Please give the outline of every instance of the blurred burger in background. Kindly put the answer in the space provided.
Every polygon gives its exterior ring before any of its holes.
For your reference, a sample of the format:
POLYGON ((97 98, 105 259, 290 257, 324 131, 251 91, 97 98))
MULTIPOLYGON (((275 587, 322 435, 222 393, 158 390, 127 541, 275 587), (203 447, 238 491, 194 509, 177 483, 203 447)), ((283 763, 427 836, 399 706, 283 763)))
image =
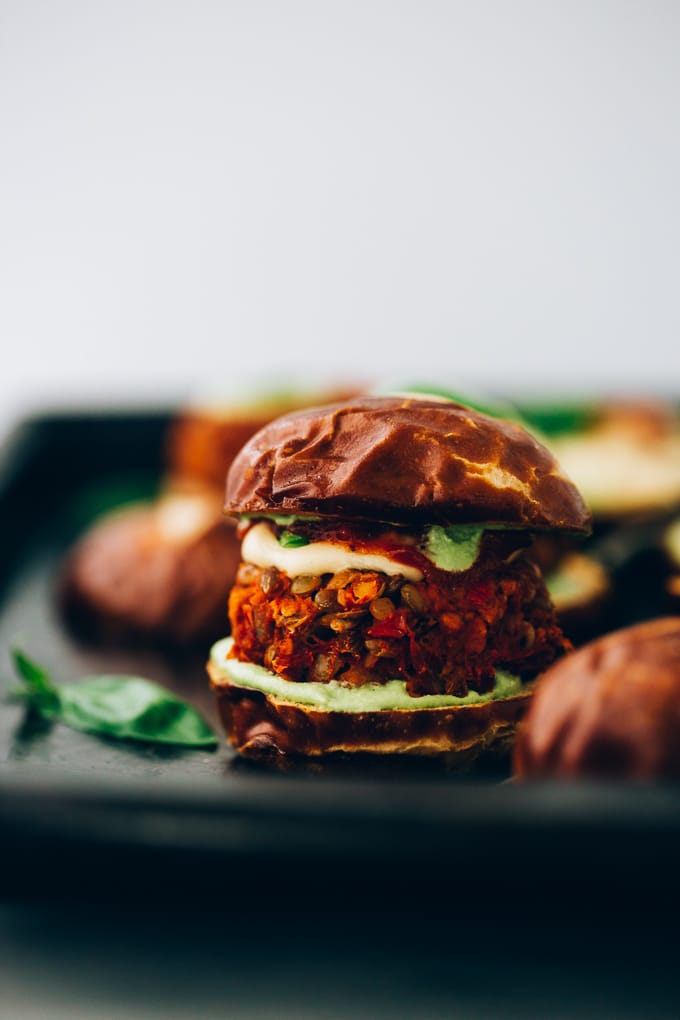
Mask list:
POLYGON ((520 404, 520 411, 531 428, 539 431, 557 458, 577 483, 593 514, 593 535, 580 551, 564 544, 560 550, 546 543, 539 549, 548 577, 548 584, 566 630, 578 643, 615 628, 667 612, 674 587, 673 544, 670 523, 680 512, 680 409, 671 401, 649 397, 607 398, 551 404, 520 404))
POLYGON ((561 462, 579 482, 580 487, 593 512, 596 525, 602 527, 642 519, 656 519, 664 517, 672 507, 680 507, 680 412, 674 403, 656 398, 611 398, 551 406, 521 404, 521 412, 530 425, 540 430, 561 462))
POLYGON ((226 596, 234 580, 241 553, 233 522, 223 516, 224 479, 236 454, 250 436, 279 414, 348 395, 359 387, 319 388, 271 391, 229 403, 207 402, 182 408, 171 420, 165 441, 160 494, 154 499, 118 506, 98 518, 69 553, 61 575, 59 590, 60 605, 72 629, 80 636, 105 641, 147 641, 172 644, 204 644, 226 631, 226 596))

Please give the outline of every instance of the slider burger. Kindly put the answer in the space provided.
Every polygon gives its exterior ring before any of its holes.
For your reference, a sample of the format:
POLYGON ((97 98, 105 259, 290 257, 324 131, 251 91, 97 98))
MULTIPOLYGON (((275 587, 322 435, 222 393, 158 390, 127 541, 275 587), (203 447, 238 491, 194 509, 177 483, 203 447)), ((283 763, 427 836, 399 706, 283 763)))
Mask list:
POLYGON ((356 752, 470 756, 511 739, 531 691, 531 679, 571 647, 561 632, 540 573, 527 554, 533 531, 588 532, 590 516, 575 486, 562 474, 553 456, 521 427, 439 398, 369 397, 290 414, 267 425, 248 442, 236 458, 227 477, 226 512, 238 516, 243 558, 228 602, 232 636, 213 646, 208 670, 226 732, 238 751, 249 756, 356 752))

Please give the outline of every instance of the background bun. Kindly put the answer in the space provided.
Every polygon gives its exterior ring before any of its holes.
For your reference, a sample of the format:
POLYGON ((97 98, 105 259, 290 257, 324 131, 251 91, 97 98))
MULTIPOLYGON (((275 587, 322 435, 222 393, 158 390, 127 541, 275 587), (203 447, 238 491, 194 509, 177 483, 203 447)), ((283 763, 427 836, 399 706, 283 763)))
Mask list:
POLYGON ((172 422, 166 438, 165 455, 168 476, 175 481, 186 484, 187 480, 215 487, 219 492, 223 491, 226 472, 241 448, 251 436, 273 419, 308 406, 345 399, 357 391, 346 386, 333 388, 288 390, 277 392, 264 392, 237 403, 197 405, 183 409, 172 422))
POLYGON ((555 664, 539 679, 529 713, 519 732, 515 752, 515 770, 520 777, 664 779, 680 780, 680 617, 671 617, 642 623, 602 637, 555 664))
POLYGON ((119 508, 102 517, 75 545, 63 565, 59 588, 60 604, 69 624, 80 636, 115 642, 142 636, 171 644, 202 643, 222 635, 227 625, 225 602, 229 581, 235 574, 240 558, 240 545, 232 522, 223 519, 213 493, 168 493, 156 502, 119 508))
POLYGON ((287 415, 265 426, 243 448, 232 465, 227 479, 226 510, 232 513, 304 513, 369 519, 408 524, 441 523, 496 523, 521 528, 587 531, 591 518, 574 484, 561 471, 553 456, 520 426, 441 400, 400 397, 360 397, 355 400, 287 415))
POLYGON ((166 460, 170 478, 189 479, 214 487, 219 491, 223 488, 226 471, 240 449, 254 433, 270 420, 266 415, 254 415, 231 419, 225 414, 187 410, 175 418, 169 429, 166 442, 166 460))

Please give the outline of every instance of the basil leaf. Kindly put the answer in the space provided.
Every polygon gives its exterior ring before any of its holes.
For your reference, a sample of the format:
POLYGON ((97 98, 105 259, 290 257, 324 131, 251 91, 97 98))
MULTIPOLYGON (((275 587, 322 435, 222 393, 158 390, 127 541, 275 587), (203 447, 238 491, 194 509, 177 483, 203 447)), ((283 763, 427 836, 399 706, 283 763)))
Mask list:
POLYGON ((218 740, 208 725, 195 710, 159 685, 142 678, 130 676, 104 676, 89 677, 78 683, 61 686, 61 722, 73 728, 119 738, 187 746, 214 746, 218 740))
POLYGON ((523 416, 523 412, 513 403, 496 395, 480 394, 476 392, 465 393, 455 391, 435 385, 418 383, 407 384, 397 389, 419 395, 425 399, 429 396, 440 397, 454 403, 459 404, 493 417, 515 422, 526 428, 527 423, 523 416))
POLYGON ((522 407, 521 412, 528 423, 530 429, 537 430, 544 435, 550 438, 586 431, 595 424, 597 417, 597 408, 593 403, 581 402, 574 402, 550 405, 540 404, 528 404, 522 407))
POLYGON ((43 716, 78 730, 119 739, 134 740, 188 747, 215 747, 219 739, 197 711, 157 683, 139 677, 106 675, 86 678, 80 682, 54 686, 46 671, 20 652, 14 651, 14 663, 26 686, 17 693, 43 716))
POLYGON ((54 685, 48 673, 38 664, 19 649, 12 649, 11 655, 16 672, 26 685, 12 692, 14 696, 26 699, 34 709, 47 718, 54 718, 60 711, 60 697, 58 688, 54 685))
POLYGON ((309 544, 308 540, 303 536, 284 529, 279 535, 278 540, 279 544, 284 547, 300 547, 309 544))

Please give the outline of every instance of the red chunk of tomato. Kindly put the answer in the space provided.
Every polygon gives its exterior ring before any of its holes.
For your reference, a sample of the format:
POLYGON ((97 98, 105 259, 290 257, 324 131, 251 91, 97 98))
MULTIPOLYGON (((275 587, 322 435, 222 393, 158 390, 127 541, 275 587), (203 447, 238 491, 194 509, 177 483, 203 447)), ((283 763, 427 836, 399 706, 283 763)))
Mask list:
POLYGON ((369 628, 368 633, 371 637, 386 638, 401 638, 413 634, 408 624, 407 619, 408 609, 400 608, 383 620, 377 621, 369 628))

